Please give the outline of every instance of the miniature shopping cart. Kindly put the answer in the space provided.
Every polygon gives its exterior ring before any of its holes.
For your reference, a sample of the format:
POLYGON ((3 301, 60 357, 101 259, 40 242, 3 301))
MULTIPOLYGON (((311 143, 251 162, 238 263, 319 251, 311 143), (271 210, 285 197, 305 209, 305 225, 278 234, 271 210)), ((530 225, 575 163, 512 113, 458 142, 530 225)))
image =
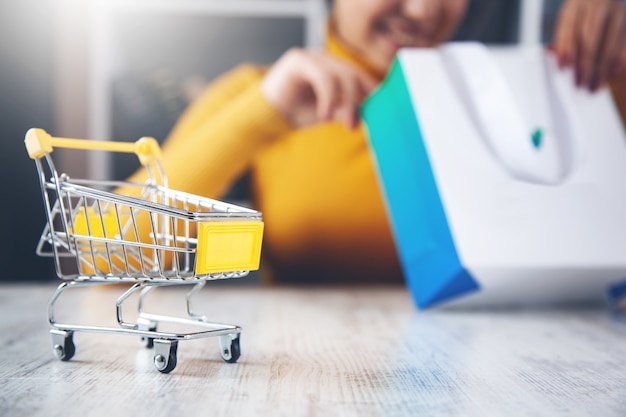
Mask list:
POLYGON ((80 331, 129 334, 138 336, 145 347, 154 347, 154 365, 161 373, 168 373, 176 367, 178 341, 214 336, 219 338, 221 356, 227 362, 235 362, 240 355, 240 326, 208 322, 205 317, 194 314, 191 308, 191 297, 210 280, 241 277, 258 268, 263 230, 261 212, 169 189, 166 177, 160 163, 160 147, 153 138, 143 138, 134 143, 54 138, 41 129, 30 129, 26 135, 25 142, 29 155, 36 162, 47 218, 47 222, 37 248, 38 255, 54 257, 58 277, 65 281, 58 286, 47 307, 54 352, 60 360, 67 361, 75 354, 73 332, 80 331), (52 148, 66 148, 135 153, 149 175, 147 182, 139 184, 117 181, 76 180, 58 172, 51 157, 52 148), (57 323, 54 316, 56 299, 68 288, 102 284, 128 282, 131 287, 116 300, 115 311, 118 327, 102 327, 57 323), (187 317, 175 317, 150 313, 144 310, 144 299, 155 287, 193 284, 187 295, 187 317), (138 315, 135 323, 126 321, 122 317, 123 304, 134 293, 138 293, 138 315), (198 326, 198 331, 183 333, 157 331, 158 323, 198 326))

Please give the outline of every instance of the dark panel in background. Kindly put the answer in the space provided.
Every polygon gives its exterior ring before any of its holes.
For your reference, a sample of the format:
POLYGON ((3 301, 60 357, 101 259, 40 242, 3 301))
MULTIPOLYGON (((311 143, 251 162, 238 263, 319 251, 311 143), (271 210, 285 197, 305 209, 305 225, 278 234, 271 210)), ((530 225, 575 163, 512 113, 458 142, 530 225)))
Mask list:
POLYGON ((43 259, 35 256, 35 247, 45 222, 45 216, 34 164, 28 157, 23 142, 24 135, 28 128, 36 126, 54 132, 53 119, 53 63, 52 10, 54 2, 47 0, 1 0, 0 7, 0 180, 1 187, 0 224, 0 281, 50 280, 56 277, 51 259, 43 259))
MULTIPOLYGON (((473 40, 496 45, 514 44, 519 40, 520 16, 520 8, 523 0, 469 0, 466 14, 462 20, 454 36, 454 40, 473 40)), ((541 39, 546 45, 551 42, 560 7, 564 0, 544 0, 541 27, 541 39)))
MULTIPOLYGON (((124 13, 114 17, 113 43, 117 60, 122 63, 123 69, 113 78, 112 93, 112 137, 119 140, 134 140, 143 136, 153 136, 162 143, 180 114, 189 103, 189 89, 207 83, 244 62, 268 66, 277 59, 289 48, 304 45, 305 21, 301 18, 242 17, 194 15, 176 15, 124 13)), ((115 178, 124 178, 131 174, 138 165, 133 155, 113 154, 115 178)))

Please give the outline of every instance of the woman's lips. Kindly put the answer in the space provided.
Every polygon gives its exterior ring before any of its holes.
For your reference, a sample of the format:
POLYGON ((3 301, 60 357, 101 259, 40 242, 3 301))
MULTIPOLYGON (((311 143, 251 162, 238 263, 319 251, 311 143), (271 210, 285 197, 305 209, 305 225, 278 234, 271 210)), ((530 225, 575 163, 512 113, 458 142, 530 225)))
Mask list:
POLYGON ((414 25, 409 26, 407 25, 382 24, 378 26, 379 30, 377 31, 384 36, 398 49, 404 47, 425 47, 432 46, 434 42, 433 40, 433 36, 427 32, 414 25))
POLYGON ((424 37, 419 35, 408 33, 392 33, 391 35, 400 45, 405 46, 419 46, 425 43, 424 37))

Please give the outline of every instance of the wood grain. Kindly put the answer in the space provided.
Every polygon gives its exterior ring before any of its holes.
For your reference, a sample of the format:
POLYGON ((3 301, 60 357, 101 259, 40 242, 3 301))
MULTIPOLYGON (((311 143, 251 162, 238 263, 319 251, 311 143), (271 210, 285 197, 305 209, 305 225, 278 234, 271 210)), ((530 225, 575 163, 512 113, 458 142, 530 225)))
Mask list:
MULTIPOLYGON (((84 333, 75 334, 77 354, 70 362, 60 362, 52 356, 46 320, 46 303, 54 288, 49 286, 6 285, 0 287, 1 327, 0 416, 263 416, 626 416, 626 325, 602 309, 523 311, 416 311, 404 288, 266 288, 231 286, 209 286, 197 296, 195 305, 213 320, 242 325, 242 356, 236 365, 222 362, 215 338, 179 342, 177 368, 170 374, 159 374, 152 365, 152 351, 141 347, 134 336, 84 333)), ((58 318, 84 323, 110 324, 114 319, 114 301, 121 289, 78 289, 59 302, 58 318)), ((181 288, 157 289, 147 307, 174 314, 184 309, 184 293, 181 288)))

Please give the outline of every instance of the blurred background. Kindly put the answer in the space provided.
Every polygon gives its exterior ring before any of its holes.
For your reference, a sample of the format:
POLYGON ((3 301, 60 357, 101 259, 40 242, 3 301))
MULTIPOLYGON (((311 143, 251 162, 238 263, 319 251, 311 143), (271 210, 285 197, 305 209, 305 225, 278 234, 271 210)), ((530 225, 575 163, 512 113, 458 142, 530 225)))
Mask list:
MULTIPOLYGON (((319 0, 153 0, 3 0, 0 4, 0 121, 2 172, 5 187, 0 216, 4 238, 0 240, 0 254, 3 270, 0 280, 50 280, 56 277, 51 259, 36 257, 35 248, 45 221, 45 216, 34 165, 27 155, 23 143, 24 134, 31 127, 42 127, 54 136, 134 141, 143 136, 152 136, 162 141, 184 108, 213 78, 246 61, 267 66, 292 46, 321 45, 326 6, 319 0)), ((137 167, 136 157, 60 150, 53 153, 58 167, 75 177, 123 179, 137 167)), ((237 200, 246 184, 243 178, 228 198, 237 200)))
MULTIPOLYGON (((31 127, 43 128, 54 136, 134 141, 142 136, 152 136, 162 141, 182 111, 213 78, 245 61, 267 66, 292 46, 318 46, 323 43, 327 2, 323 0, 1 0, 0 5, 0 95, 1 173, 4 187, 0 215, 3 237, 0 241, 0 254, 3 272, 0 281, 52 280, 56 277, 51 259, 36 257, 35 248, 45 220, 34 164, 27 156, 23 144, 24 133, 31 127)), ((490 43, 514 43, 520 40, 520 17, 523 3, 515 0, 473 0, 455 38, 480 40, 490 43)), ((137 167, 135 158, 57 150, 54 155, 59 167, 74 177, 107 178, 124 178, 137 167)), ((559 0, 546 0, 542 17, 543 41, 548 43, 559 0)), ((229 194, 228 199, 236 201, 246 197, 244 177, 229 194)))

